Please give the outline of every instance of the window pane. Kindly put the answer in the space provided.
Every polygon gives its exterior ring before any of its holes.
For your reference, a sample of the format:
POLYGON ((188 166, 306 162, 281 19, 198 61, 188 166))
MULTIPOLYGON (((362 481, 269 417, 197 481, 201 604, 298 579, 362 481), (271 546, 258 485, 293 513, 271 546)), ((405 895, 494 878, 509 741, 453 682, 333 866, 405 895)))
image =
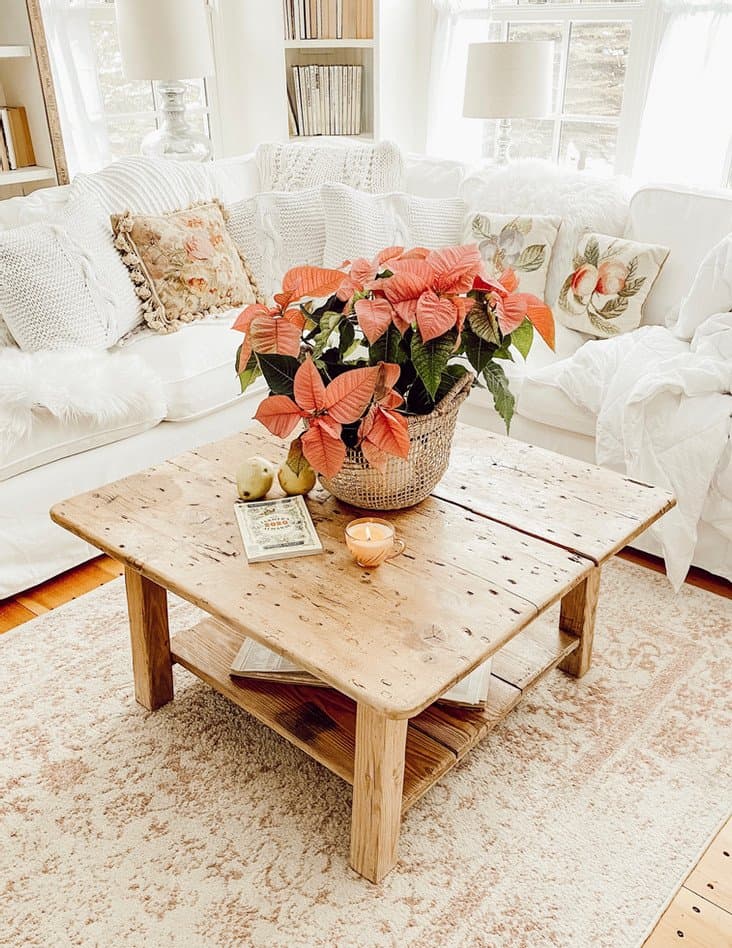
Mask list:
POLYGON ((618 116, 621 110, 623 89, 631 32, 630 22, 585 22, 572 24, 571 28, 564 108, 564 112, 579 115, 595 115, 618 116))
POLYGON ((151 112, 149 116, 124 118, 116 118, 112 117, 108 120, 107 125, 113 159, 139 154, 142 140, 149 132, 155 129, 156 125, 154 113, 151 112))
MULTIPOLYGON (((553 122, 549 120, 528 119, 512 120, 511 135, 511 145, 510 156, 512 160, 523 158, 539 158, 552 160, 553 122)), ((495 155, 495 140, 498 124, 494 119, 484 122, 485 131, 484 144, 484 157, 492 160, 495 155)))
POLYGON ((115 19, 92 18, 90 24, 91 35, 96 55, 98 75, 104 110, 108 114, 153 111, 152 83, 142 80, 126 80, 123 75, 121 55, 117 39, 115 19))
POLYGON ((560 163, 581 170, 587 169, 602 174, 611 174, 614 168, 617 138, 617 127, 613 125, 604 125, 599 123, 566 121, 562 123, 560 143, 560 163))
POLYGON ((508 39, 514 41, 554 41, 554 49, 553 92, 552 106, 555 111, 559 111, 559 77, 561 50, 561 42, 562 32, 560 23, 549 22, 545 23, 509 23, 508 39))

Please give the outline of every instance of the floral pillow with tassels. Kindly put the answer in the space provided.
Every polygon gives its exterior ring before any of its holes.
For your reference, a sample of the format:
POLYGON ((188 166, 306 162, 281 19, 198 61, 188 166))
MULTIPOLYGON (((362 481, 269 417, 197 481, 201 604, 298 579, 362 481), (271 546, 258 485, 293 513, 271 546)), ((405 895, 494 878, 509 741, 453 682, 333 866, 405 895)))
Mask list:
POLYGON ((217 201, 192 206, 188 209, 164 215, 139 215, 128 212, 112 216, 115 244, 129 270, 142 304, 144 317, 149 327, 163 333, 175 331, 183 324, 205 316, 260 301, 257 287, 246 260, 240 253, 226 229, 226 211, 217 201))
POLYGON ((556 318, 568 328, 600 338, 605 338, 633 330, 642 323, 643 305, 668 256, 669 248, 589 232, 579 240, 571 270, 563 283, 555 309, 556 318))
POLYGON ((511 270, 520 284, 521 291, 530 293, 544 300, 548 271, 553 248, 561 222, 561 218, 548 216, 521 216, 490 213, 471 213, 466 223, 463 236, 463 243, 477 243, 484 263, 484 270, 487 277, 497 280, 511 270))

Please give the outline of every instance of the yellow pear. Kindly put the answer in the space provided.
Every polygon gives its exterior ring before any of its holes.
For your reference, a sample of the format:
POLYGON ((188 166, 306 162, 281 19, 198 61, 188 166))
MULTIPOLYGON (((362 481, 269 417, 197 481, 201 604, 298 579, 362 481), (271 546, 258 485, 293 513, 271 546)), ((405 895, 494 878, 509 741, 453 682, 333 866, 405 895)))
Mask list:
POLYGON ((252 456, 242 463, 237 471, 236 477, 238 494, 241 499, 247 501, 259 500, 265 497, 272 485, 274 477, 274 465, 268 460, 259 456, 252 456))
POLYGON ((303 458, 299 465, 299 474, 286 462, 281 465, 278 472, 278 480, 281 487, 287 495, 303 495, 308 493, 315 486, 316 480, 316 474, 312 467, 303 458))

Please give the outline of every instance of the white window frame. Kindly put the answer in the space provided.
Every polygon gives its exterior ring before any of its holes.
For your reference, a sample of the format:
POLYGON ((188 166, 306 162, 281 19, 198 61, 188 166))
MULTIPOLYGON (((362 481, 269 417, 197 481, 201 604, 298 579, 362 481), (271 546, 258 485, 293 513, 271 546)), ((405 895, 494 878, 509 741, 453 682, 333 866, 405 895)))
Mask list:
MULTIPOLYGON (((206 115, 208 132, 212 140, 215 154, 220 151, 221 139, 221 132, 217 118, 218 114, 216 85, 214 77, 204 77, 203 82, 205 104, 201 106, 189 106, 186 113, 192 116, 206 115)), ((150 110, 114 113, 104 112, 105 120, 154 118, 156 128, 160 126, 162 116, 156 83, 150 80, 154 108, 150 110)), ((87 0, 86 11, 89 18, 113 23, 116 18, 114 0, 87 0)), ((206 0, 206 4, 209 9, 209 29, 211 32, 211 0, 206 0)))
POLYGON ((559 81, 556 110, 545 119, 554 122, 551 160, 559 161, 560 138, 562 122, 577 121, 609 126, 618 128, 614 173, 631 175, 652 65, 658 47, 658 0, 640 0, 622 3, 614 2, 583 3, 573 0, 567 3, 537 2, 518 5, 505 5, 468 9, 463 15, 502 24, 504 40, 507 36, 509 24, 524 25, 530 24, 559 23, 561 30, 559 81), (585 22, 630 22, 631 34, 623 91, 621 111, 618 117, 564 113, 563 108, 565 94, 571 24, 585 22))

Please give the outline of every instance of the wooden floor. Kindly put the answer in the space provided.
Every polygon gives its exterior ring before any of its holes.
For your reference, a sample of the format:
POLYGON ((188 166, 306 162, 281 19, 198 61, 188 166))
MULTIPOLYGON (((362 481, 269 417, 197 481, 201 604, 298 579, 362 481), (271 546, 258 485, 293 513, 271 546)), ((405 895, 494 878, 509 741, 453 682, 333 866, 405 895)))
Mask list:
MULTIPOLYGON (((690 948, 732 948, 732 819, 730 819, 711 843, 673 897, 654 930, 645 943, 644 948, 662 948, 674 944, 682 944, 690 948)), ((109 557, 101 556, 11 599, 0 601, 0 633, 5 632, 82 595, 122 575, 122 567, 109 557)), ((732 584, 701 570, 692 569, 686 583, 732 600, 732 584)), ((662 562, 655 557, 632 550, 625 550, 620 554, 623 558, 659 572, 664 572, 662 562)))

